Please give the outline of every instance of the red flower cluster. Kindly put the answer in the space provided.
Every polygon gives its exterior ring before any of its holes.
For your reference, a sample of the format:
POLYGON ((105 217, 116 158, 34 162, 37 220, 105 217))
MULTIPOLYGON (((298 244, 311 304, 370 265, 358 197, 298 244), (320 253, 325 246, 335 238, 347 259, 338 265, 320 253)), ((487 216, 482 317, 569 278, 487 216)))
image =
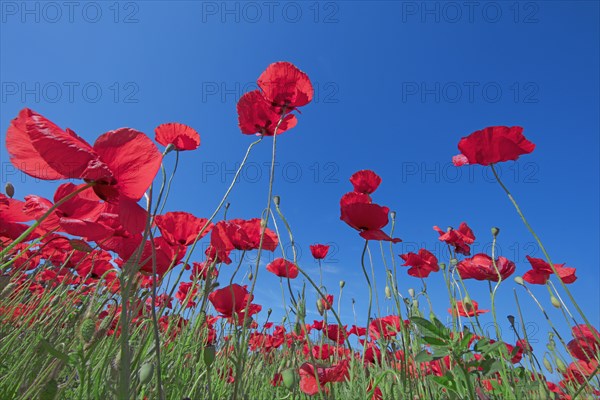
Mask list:
POLYGON ((398 238, 392 238, 381 229, 388 224, 389 208, 373 203, 370 196, 377 188, 381 182, 381 178, 372 171, 363 170, 353 174, 350 180, 354 187, 354 191, 345 194, 340 201, 341 215, 340 219, 347 223, 350 226, 360 232, 360 236, 367 240, 386 241, 390 241, 396 243, 402 240, 398 238))
POLYGON ((307 75, 291 63, 287 62, 277 62, 272 64, 262 73, 257 82, 260 89, 245 93, 238 102, 237 107, 239 126, 242 134, 256 134, 262 136, 271 136, 282 133, 294 127, 297 123, 297 117, 290 113, 297 108, 307 104, 312 100, 314 92, 312 85, 307 75))

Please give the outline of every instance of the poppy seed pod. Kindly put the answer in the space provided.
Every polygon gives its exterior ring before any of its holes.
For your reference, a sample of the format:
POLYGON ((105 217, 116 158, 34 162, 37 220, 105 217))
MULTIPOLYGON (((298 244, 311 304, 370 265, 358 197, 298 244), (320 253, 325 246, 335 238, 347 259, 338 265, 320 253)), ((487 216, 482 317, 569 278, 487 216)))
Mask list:
POLYGON ((387 287, 386 285, 385 290, 385 295, 386 299, 391 299, 391 291, 388 285, 387 287))
POLYGON ((10 198, 14 198, 13 197, 15 193, 15 189, 11 182, 7 182, 5 186, 5 191, 6 195, 10 198))
POLYGON ((563 361, 558 357, 555 360, 556 365, 559 372, 564 374, 566 372, 567 368, 563 361))
POLYGON ((517 284, 525 286, 524 285, 524 281, 522 277, 520 276, 516 276, 514 279, 514 280, 517 284))
POLYGON ((298 376, 295 370, 291 368, 289 368, 282 371, 281 374, 284 385, 286 388, 291 390, 297 386, 298 384, 298 376))
POLYGON ((495 227, 493 227, 491 228, 491 232, 493 236, 493 237, 497 237, 497 236, 499 233, 499 228, 495 227))
POLYGON ((322 316, 324 312, 324 306, 321 300, 322 299, 318 299, 316 305, 317 305, 317 309, 320 315, 322 316))
POLYGON ((554 371, 552 364, 546 355, 545 355, 543 359, 543 363, 545 367, 548 371, 549 373, 553 373, 554 371))
POLYGON ((340 280, 339 285, 341 290, 342 289, 343 289, 345 285, 345 281, 344 280, 340 280))
POLYGON ((82 340, 86 343, 87 343, 91 342, 96 332, 96 330, 95 321, 91 318, 85 318, 81 324, 80 329, 80 336, 82 340))
POLYGON ((280 203, 280 196, 277 195, 273 197, 273 203, 274 201, 275 206, 279 207, 280 203))
POLYGON ((138 373, 139 375, 139 379, 141 384, 144 385, 150 382, 152 378, 154 370, 154 364, 150 362, 145 362, 140 368, 138 373))
POLYGON ((393 220, 395 220, 396 216, 396 212, 395 211, 391 211, 390 214, 390 218, 393 220))

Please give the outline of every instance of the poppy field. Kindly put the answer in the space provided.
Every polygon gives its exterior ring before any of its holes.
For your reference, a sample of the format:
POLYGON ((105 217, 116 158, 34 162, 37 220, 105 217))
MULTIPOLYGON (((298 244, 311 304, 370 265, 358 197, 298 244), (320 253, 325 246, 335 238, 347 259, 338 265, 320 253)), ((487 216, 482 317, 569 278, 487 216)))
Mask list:
POLYGON ((500 227, 475 233, 466 221, 445 229, 434 226, 430 235, 445 247, 444 258, 424 248, 400 253, 397 212, 378 202, 377 189, 386 182, 374 170, 362 169, 345 178, 345 193, 340 191, 338 222, 354 233, 361 250, 352 267, 361 272, 361 285, 368 289, 368 297, 358 299, 368 311, 351 322, 341 317, 340 302, 346 282, 341 280, 338 288, 323 286, 324 261, 331 249, 327 242, 315 243, 304 249, 320 268, 315 274, 297 254, 293 228, 286 217, 286 207, 294 207, 294 198, 280 199, 275 188, 278 145, 292 131, 302 130, 303 108, 314 100, 315 90, 309 75, 290 62, 272 62, 256 79, 257 89, 246 92, 237 101, 238 130, 252 139, 224 193, 204 199, 217 199, 211 215, 196 215, 185 210, 167 211, 178 160, 199 149, 202 137, 192 126, 170 121, 156 127, 153 136, 129 127, 102 133, 92 145, 52 117, 24 107, 5 129, 5 145, 13 166, 28 176, 56 184, 53 199, 19 191, 18 185, 7 184, 0 200, 0 399, 374 399, 592 399, 600 397, 600 334, 583 311, 569 285, 582 278, 576 268, 553 258, 498 171, 499 164, 536 156, 536 145, 527 139, 521 126, 489 126, 456 138, 458 154, 447 154, 455 169, 473 166, 491 171, 505 207, 514 210, 541 251, 540 258, 527 255, 527 269, 499 253, 496 246, 504 240, 500 227), (229 211, 229 200, 245 164, 258 146, 270 148, 269 177, 261 213, 244 220, 229 211), (283 315, 274 319, 273 304, 261 304, 254 296, 266 288, 260 278, 270 274, 279 277, 283 315), (545 320, 544 340, 533 346, 526 330, 518 330, 530 313, 539 313, 545 320), (446 315, 435 315, 427 285, 431 281, 443 282, 447 294, 446 315), (514 316, 496 312, 499 291, 514 292, 514 316), (471 248, 479 236, 491 239, 490 251, 476 252, 471 248), (478 286, 488 289, 489 296, 472 298, 469 291, 478 286), (496 330, 484 329, 479 317, 487 313, 496 330), (560 310, 561 321, 551 319, 548 309, 560 310), (546 287, 546 296, 536 296, 530 288, 546 287), (514 329, 510 335, 497 327, 507 323, 514 329), (167 158, 175 158, 175 169, 165 167, 167 158), (377 280, 375 271, 385 271, 385 281, 377 280), (251 254, 251 269, 245 270, 251 254))

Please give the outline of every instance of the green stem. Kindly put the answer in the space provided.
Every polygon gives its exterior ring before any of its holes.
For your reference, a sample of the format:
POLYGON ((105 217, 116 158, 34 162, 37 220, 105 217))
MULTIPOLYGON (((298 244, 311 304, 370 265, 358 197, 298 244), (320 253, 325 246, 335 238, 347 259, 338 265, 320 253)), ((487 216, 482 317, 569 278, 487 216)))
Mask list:
POLYGON ((497 181, 504 191, 515 208, 521 219, 540 247, 554 274, 557 276, 560 283, 569 298, 588 327, 595 337, 596 340, 600 342, 600 336, 596 334, 595 330, 581 309, 568 288, 561 278, 559 276, 557 270, 552 261, 548 253, 540 239, 526 219, 519 206, 508 189, 503 183, 497 173, 493 164, 490 164, 492 171, 497 181))

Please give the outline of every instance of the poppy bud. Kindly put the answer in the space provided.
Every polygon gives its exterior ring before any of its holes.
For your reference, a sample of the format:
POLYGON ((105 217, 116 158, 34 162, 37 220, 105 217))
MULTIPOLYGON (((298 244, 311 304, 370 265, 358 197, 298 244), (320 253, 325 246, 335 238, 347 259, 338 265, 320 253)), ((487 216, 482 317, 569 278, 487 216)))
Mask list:
POLYGON ((339 285, 341 290, 342 289, 343 289, 345 285, 345 281, 344 280, 340 280, 339 285))
POLYGON ((558 357, 555 360, 555 361, 558 371, 564 374, 566 372, 567 368, 563 361, 558 357))
POLYGON ((548 371, 549 373, 553 373, 553 368, 552 364, 545 354, 543 361, 543 363, 545 367, 548 371))
POLYGON ((248 277, 249 280, 251 281, 253 278, 253 273, 251 272, 249 272, 248 277))
POLYGON ((91 342, 96 332, 96 330, 95 321, 91 318, 85 318, 81 324, 80 329, 80 336, 82 340, 86 343, 87 343, 91 342))
POLYGON ((456 258, 452 258, 451 260, 450 258, 450 265, 455 266, 458 264, 458 260, 456 258))
POLYGON ((267 317, 269 317, 271 315, 272 311, 272 310, 270 307, 267 311, 267 317))
POLYGON ((5 186, 5 190, 6 194, 9 198, 13 198, 13 197, 15 193, 15 189, 11 182, 7 182, 5 186))
POLYGON ((414 297, 415 296, 415 292, 413 288, 409 288, 408 291, 408 293, 410 297, 414 297))
POLYGON ((470 311, 473 309, 473 304, 469 296, 468 295, 463 299, 462 303, 464 307, 465 310, 470 311))
POLYGON ((499 233, 499 228, 495 227, 493 227, 491 228, 491 232, 493 236, 493 237, 497 237, 497 236, 499 233))
POLYGON ((439 263, 439 266, 441 270, 445 270, 446 268, 446 264, 444 263, 439 263))
POLYGON ((385 290, 385 295, 386 299, 391 299, 391 291, 388 285, 387 287, 386 285, 385 290))
POLYGON ((138 373, 140 382, 143 386, 144 385, 150 382, 152 378, 154 370, 154 364, 150 362, 148 362, 143 364, 140 368, 138 373))
POLYGON ((510 324, 512 325, 510 326, 514 326, 515 321, 515 317, 512 315, 508 315, 507 318, 508 319, 510 324))
POLYGON ((553 295, 552 294, 550 299, 552 304, 555 308, 561 308, 561 304, 559 300, 553 295))
POLYGON ((53 400, 56 398, 58 391, 58 384, 56 380, 54 379, 50 379, 44 386, 40 393, 38 398, 41 400, 53 400))
POLYGON ((524 281, 522 277, 520 276, 516 276, 514 279, 514 280, 517 284, 525 286, 524 285, 524 281))
POLYGON ((203 355, 203 359, 205 364, 209 369, 215 359, 216 354, 216 350, 214 345, 209 345, 204 348, 203 355))
POLYGON ((290 369, 283 370, 281 373, 282 379, 285 387, 291 390, 297 386, 298 384, 298 377, 296 372, 295 369, 289 368, 290 369))
POLYGON ((391 221, 395 220, 396 216, 396 212, 395 211, 391 211, 390 214, 390 218, 393 220, 391 221))
POLYGON ((317 309, 320 315, 322 316, 324 312, 324 307, 322 302, 321 299, 318 299, 317 302, 317 309))
POLYGON ((277 195, 273 197, 273 201, 275 205, 275 206, 279 207, 280 203, 280 196, 277 196, 277 195))

